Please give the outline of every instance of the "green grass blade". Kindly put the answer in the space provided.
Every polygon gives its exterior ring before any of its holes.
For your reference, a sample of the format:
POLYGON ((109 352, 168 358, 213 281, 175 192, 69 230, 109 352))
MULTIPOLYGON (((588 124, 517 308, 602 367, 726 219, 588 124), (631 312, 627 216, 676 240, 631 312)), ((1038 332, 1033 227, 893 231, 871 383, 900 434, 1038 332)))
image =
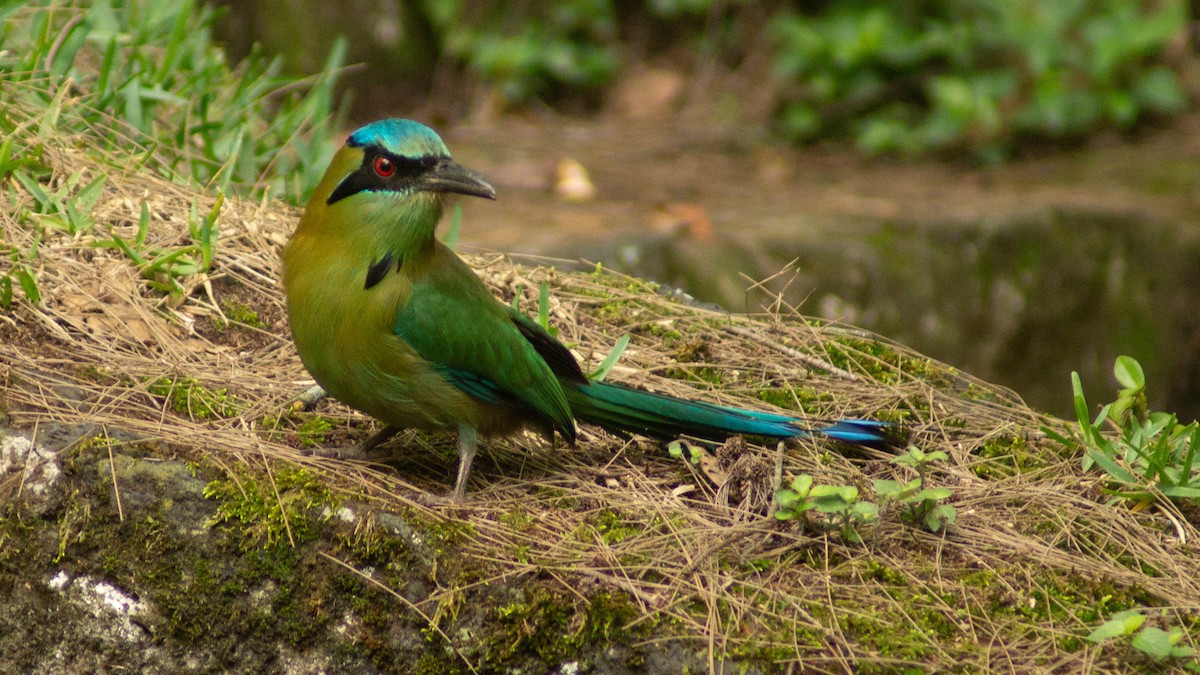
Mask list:
POLYGON ((629 334, 622 334, 601 364, 594 372, 589 375, 589 379, 594 382, 600 382, 604 380, 611 371, 627 348, 630 338, 629 334))
POLYGON ((1088 448, 1087 453, 1096 464, 1101 466, 1113 479, 1130 486, 1139 487, 1138 479, 1124 467, 1119 464, 1113 456, 1099 450, 1092 448, 1088 448))
POLYGON ((22 291, 31 304, 35 305, 40 304, 41 297, 37 281, 33 274, 27 269, 23 267, 19 267, 14 272, 22 291))
POLYGON ((1071 376, 1073 391, 1073 397, 1074 407, 1079 424, 1084 430, 1087 436, 1087 430, 1090 426, 1091 419, 1078 372, 1072 371, 1071 376))
POLYGON ((547 282, 541 282, 539 289, 539 296, 537 322, 541 327, 547 330, 550 330, 549 315, 549 292, 547 282))

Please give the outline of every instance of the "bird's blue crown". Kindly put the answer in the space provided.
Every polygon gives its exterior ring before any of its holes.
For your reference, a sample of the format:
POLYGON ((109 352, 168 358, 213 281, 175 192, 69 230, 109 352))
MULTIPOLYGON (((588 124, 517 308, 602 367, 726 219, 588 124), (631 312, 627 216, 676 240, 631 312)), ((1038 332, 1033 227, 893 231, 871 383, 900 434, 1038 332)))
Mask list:
POLYGON ((370 123, 358 129, 350 135, 347 144, 356 147, 366 147, 377 146, 395 155, 406 157, 424 157, 429 156, 450 157, 449 151, 437 133, 424 124, 409 119, 391 118, 370 123))

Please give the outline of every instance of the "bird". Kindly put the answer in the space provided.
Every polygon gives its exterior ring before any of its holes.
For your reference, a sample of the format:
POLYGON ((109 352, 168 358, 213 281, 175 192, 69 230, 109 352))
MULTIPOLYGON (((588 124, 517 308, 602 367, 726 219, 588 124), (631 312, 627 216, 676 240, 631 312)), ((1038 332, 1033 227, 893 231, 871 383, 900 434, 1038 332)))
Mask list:
POLYGON ((405 428, 457 432, 458 469, 451 500, 461 504, 480 437, 511 433, 528 428, 575 443, 577 419, 622 435, 637 434, 666 441, 683 436, 720 441, 737 434, 781 440, 819 435, 839 441, 869 446, 888 443, 891 422, 851 419, 816 425, 797 417, 677 398, 608 382, 590 381, 571 351, 534 320, 498 299, 460 257, 435 236, 448 197, 462 195, 494 200, 497 192, 484 176, 453 161, 446 145, 434 130, 414 120, 391 118, 369 123, 352 132, 332 159, 284 248, 282 279, 292 336, 301 361, 318 385, 334 398, 382 422, 384 427, 359 448, 368 451, 405 428))

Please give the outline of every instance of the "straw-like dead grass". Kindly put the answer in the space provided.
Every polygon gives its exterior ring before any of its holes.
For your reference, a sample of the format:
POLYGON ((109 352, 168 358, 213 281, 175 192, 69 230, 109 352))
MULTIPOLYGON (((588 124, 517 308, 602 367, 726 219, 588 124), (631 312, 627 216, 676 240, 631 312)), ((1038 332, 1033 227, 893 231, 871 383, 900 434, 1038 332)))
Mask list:
MULTIPOLYGON (((86 422, 121 430, 224 467, 302 465, 374 509, 418 514, 429 522, 469 522, 460 553, 483 565, 492 580, 538 576, 583 599, 602 587, 627 594, 643 613, 631 623, 660 627, 636 633, 646 644, 689 637, 715 670, 727 659, 759 660, 819 672, 845 672, 869 663, 886 670, 912 665, 932 669, 1093 671, 1102 668, 1138 670, 1123 647, 1096 648, 1080 639, 1108 615, 1109 603, 1161 605, 1193 618, 1200 605, 1195 524, 1186 518, 1105 505, 1096 475, 1080 475, 1077 455, 1042 439, 1039 426, 1054 422, 1025 407, 1016 395, 859 331, 807 322, 793 315, 731 316, 662 297, 642 282, 606 273, 578 273, 521 265, 499 255, 469 258, 503 299, 522 291, 531 310, 541 281, 551 284, 551 321, 586 364, 594 368, 620 333, 632 332, 633 341, 610 379, 670 393, 759 407, 764 392, 807 391, 804 407, 825 416, 902 416, 913 443, 952 458, 931 479, 952 489, 959 522, 944 534, 917 530, 887 512, 859 545, 770 517, 777 463, 784 477, 809 472, 820 483, 857 485, 869 497, 871 479, 905 475, 880 451, 843 456, 819 441, 782 449, 749 445, 725 449, 700 467, 671 458, 656 446, 584 429, 577 447, 552 449, 532 436, 491 440, 477 461, 467 505, 458 509, 428 497, 448 492, 456 461, 451 437, 405 434, 393 443, 399 462, 391 467, 303 455, 294 427, 277 421, 309 381, 290 344, 278 283, 278 252, 298 214, 284 206, 228 200, 222 212, 216 268, 177 302, 151 289, 119 251, 91 247, 107 227, 131 240, 143 201, 151 208, 150 242, 160 246, 185 244, 193 201, 206 213, 212 197, 162 180, 98 167, 82 154, 66 151, 48 157, 53 166, 111 172, 96 211, 97 232, 76 238, 45 235, 36 262, 44 302, 0 315, 0 397, 16 425, 86 422), (161 388, 170 383, 199 391, 227 390, 233 415, 209 414, 161 388), (252 308, 263 327, 235 324, 219 329, 231 307, 252 308)), ((327 443, 354 443, 371 431, 365 419, 328 401, 316 412, 338 423, 327 443)), ((0 213, 11 245, 28 250, 34 236, 17 207, 0 213)), ((430 617, 465 588, 440 588, 416 607, 430 617)))

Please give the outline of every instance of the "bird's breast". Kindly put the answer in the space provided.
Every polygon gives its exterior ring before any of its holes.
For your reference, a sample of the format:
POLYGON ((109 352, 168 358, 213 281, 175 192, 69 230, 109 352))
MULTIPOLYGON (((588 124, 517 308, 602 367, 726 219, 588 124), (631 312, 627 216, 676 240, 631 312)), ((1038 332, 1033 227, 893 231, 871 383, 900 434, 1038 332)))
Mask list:
POLYGON ((454 386, 393 330, 397 312, 410 300, 415 281, 402 261, 367 287, 368 272, 377 261, 354 255, 353 247, 340 248, 320 245, 301 237, 293 237, 284 253, 284 279, 289 319, 298 353, 308 372, 334 398, 390 425, 431 429, 452 429, 465 422, 485 432, 509 427, 507 419, 454 386), (320 264, 305 264, 316 259, 320 264))
POLYGON ((391 324, 397 307, 405 301, 412 285, 396 273, 388 274, 367 290, 366 279, 371 262, 349 247, 322 246, 320 242, 297 234, 289 243, 284 256, 284 280, 289 320, 297 350, 307 370, 333 397, 376 417, 377 403, 369 393, 372 384, 382 377, 380 363, 387 359, 389 370, 402 371, 416 359, 416 354, 406 353, 391 337, 391 324))

